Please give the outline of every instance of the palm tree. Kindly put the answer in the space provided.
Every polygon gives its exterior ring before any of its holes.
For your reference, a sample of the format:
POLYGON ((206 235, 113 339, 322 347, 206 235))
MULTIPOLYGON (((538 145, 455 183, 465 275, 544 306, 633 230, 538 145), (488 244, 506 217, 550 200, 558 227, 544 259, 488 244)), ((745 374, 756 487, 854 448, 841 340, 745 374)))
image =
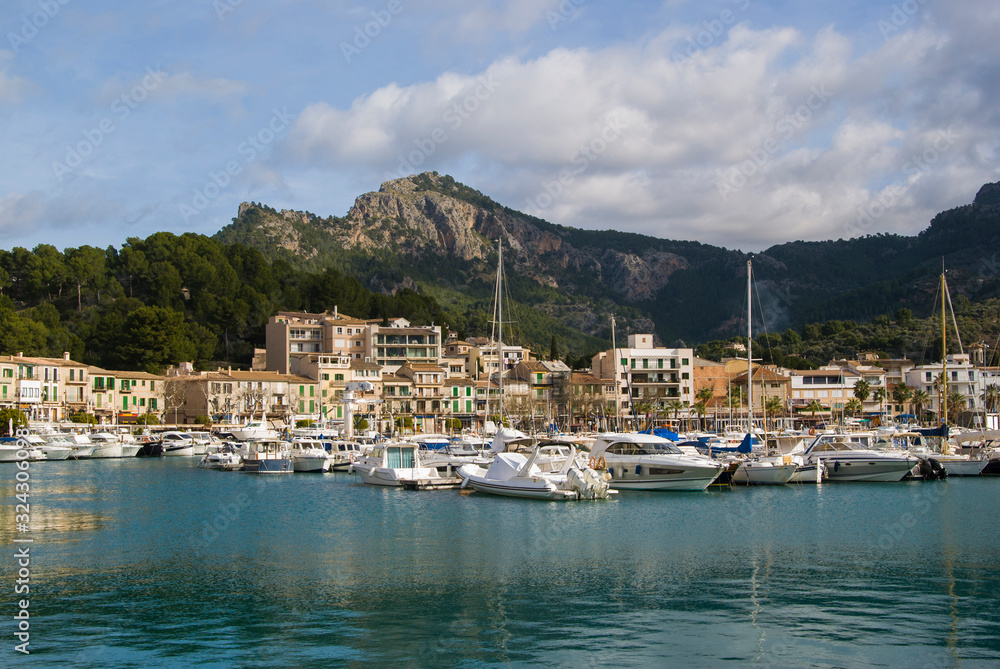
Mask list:
POLYGON ((714 397, 714 388, 705 386, 696 393, 695 397, 697 401, 694 406, 699 416, 699 429, 702 429, 702 418, 706 411, 708 402, 714 397))
POLYGON ((950 420, 953 425, 957 424, 960 417, 966 408, 966 399, 961 393, 956 391, 948 394, 948 420, 950 420))
POLYGON ((921 389, 917 389, 913 391, 910 399, 913 405, 915 414, 919 423, 922 419, 922 408, 930 401, 930 397, 927 392, 921 389))
POLYGON ((853 393, 855 398, 857 398, 863 404, 871 395, 871 387, 869 381, 862 379, 857 381, 854 387, 853 393))
POLYGON ((1000 385, 994 383, 986 386, 981 396, 983 402, 987 412, 992 413, 997 411, 997 408, 1000 403, 1000 385))
POLYGON ((844 408, 845 412, 849 414, 853 417, 859 413, 863 412, 863 406, 860 400, 856 398, 852 398, 846 402, 844 408))
MULTIPOLYGON (((635 409, 637 416, 643 418, 645 424, 643 429, 647 429, 650 427, 649 422, 649 414, 652 413, 653 407, 651 402, 643 400, 645 401, 640 402, 635 405, 635 409)), ((637 424, 636 428, 638 431, 639 427, 637 424)))
POLYGON ((825 410, 823 406, 817 399, 812 399, 809 403, 804 410, 811 412, 814 421, 816 412, 825 410))
POLYGON ((773 395, 767 397, 764 402, 764 408, 768 416, 771 416, 773 424, 775 414, 784 414, 784 405, 780 397, 773 395))
POLYGON ((893 389, 892 396, 894 402, 903 406, 903 409, 905 413, 906 404, 911 398, 913 393, 912 389, 904 383, 897 384, 893 389))
POLYGON ((880 411, 880 419, 881 421, 881 416, 884 412, 884 402, 887 397, 887 392, 884 387, 880 387, 875 389, 872 393, 872 399, 879 403, 880 411))
POLYGON ((684 407, 684 403, 676 399, 672 399, 667 402, 666 407, 668 411, 674 413, 674 420, 677 425, 675 426, 679 431, 679 411, 684 407))

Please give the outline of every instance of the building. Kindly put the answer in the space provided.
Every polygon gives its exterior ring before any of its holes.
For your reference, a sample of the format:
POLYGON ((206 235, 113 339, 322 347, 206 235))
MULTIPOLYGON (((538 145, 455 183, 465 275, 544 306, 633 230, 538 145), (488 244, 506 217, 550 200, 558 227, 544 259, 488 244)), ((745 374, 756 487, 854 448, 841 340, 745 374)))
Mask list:
POLYGON ((310 354, 324 354, 348 357, 352 359, 363 359, 370 356, 368 337, 370 328, 368 322, 339 314, 336 307, 332 313, 281 312, 271 317, 265 329, 266 341, 265 357, 267 370, 281 374, 298 373, 299 359, 310 354))
POLYGON ((652 334, 637 334, 628 336, 628 347, 600 352, 592 358, 592 373, 600 379, 616 379, 619 416, 631 415, 630 400, 638 404, 647 404, 652 414, 664 414, 674 410, 678 403, 682 406, 690 406, 694 403, 693 382, 693 350, 689 348, 670 348, 654 347, 652 334))
POLYGON ((790 389, 791 393, 790 406, 793 414, 812 417, 829 417, 835 414, 842 414, 848 401, 854 397, 854 386, 861 379, 861 375, 847 368, 836 366, 825 366, 815 370, 792 370, 790 378, 790 389), (822 409, 815 412, 806 408, 816 401, 822 409))
MULTIPOLYGON (((941 400, 941 392, 946 385, 950 404, 954 404, 949 397, 956 394, 960 397, 961 412, 975 412, 984 410, 982 399, 984 378, 984 372, 972 365, 968 354, 948 354, 944 365, 940 362, 912 367, 906 374, 907 385, 914 389, 921 389, 929 396, 929 402, 922 409, 940 416, 941 400), (947 372, 947 383, 941 384, 941 376, 947 372)), ((949 414, 954 410, 949 407, 949 414)))
POLYGON ((526 383, 528 387, 527 397, 531 403, 531 413, 533 417, 563 425, 569 424, 569 402, 571 398, 571 370, 563 361, 544 361, 522 360, 508 373, 511 379, 526 383))

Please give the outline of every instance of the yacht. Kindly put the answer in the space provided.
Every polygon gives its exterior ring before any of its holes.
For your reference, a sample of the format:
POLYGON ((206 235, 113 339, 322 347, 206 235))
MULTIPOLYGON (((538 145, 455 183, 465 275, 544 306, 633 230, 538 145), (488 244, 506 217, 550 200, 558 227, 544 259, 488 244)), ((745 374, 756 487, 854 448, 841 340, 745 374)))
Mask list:
POLYGON ((389 442, 377 445, 366 455, 358 459, 350 465, 348 471, 358 473, 365 484, 395 487, 405 487, 419 489, 458 487, 463 482, 458 476, 442 477, 437 468, 425 465, 421 462, 419 444, 412 442, 389 442))
POLYGON ((31 433, 22 437, 27 443, 29 447, 41 451, 44 455, 46 460, 65 460, 69 458, 73 451, 73 447, 68 441, 64 444, 56 443, 49 443, 39 435, 31 433))
POLYGON ((198 467, 207 469, 231 471, 243 468, 243 462, 235 446, 224 443, 214 452, 205 454, 198 463, 198 467))
POLYGON ((851 440, 847 434, 820 434, 803 450, 802 455, 806 462, 812 464, 821 462, 825 466, 827 479, 831 481, 865 481, 888 482, 901 481, 920 460, 904 450, 877 450, 870 448, 861 440, 851 440))
POLYGON ((4 437, 0 439, 0 462, 15 462, 26 459, 33 461, 47 459, 45 454, 38 448, 24 442, 21 438, 13 437, 4 437))
POLYGON ((296 437, 291 440, 289 449, 293 464, 294 472, 329 472, 333 458, 326 448, 324 441, 316 438, 296 437))
POLYGON ((123 452, 122 443, 118 436, 111 433, 110 432, 92 432, 89 436, 90 441, 94 444, 94 448, 91 458, 119 458, 123 457, 123 452))
POLYGON ((259 440, 273 440, 279 437, 278 432, 270 426, 266 420, 262 419, 257 421, 252 421, 238 428, 231 430, 231 434, 233 438, 240 441, 259 440))
POLYGON ((161 434, 162 452, 163 456, 192 456, 195 454, 194 450, 193 439, 189 433, 176 431, 168 431, 161 434))
POLYGON ((254 473, 292 473, 294 469, 287 442, 275 439, 255 439, 243 443, 240 452, 243 462, 243 471, 254 473))
POLYGON ((536 446, 529 456, 515 452, 498 452, 488 468, 470 464, 459 467, 458 474, 463 479, 461 488, 470 487, 478 492, 504 496, 560 501, 606 499, 616 492, 610 489, 607 474, 576 462, 575 452, 566 459, 561 471, 553 473, 543 472, 536 463, 540 449, 536 446))
POLYGON ((41 435, 47 444, 53 445, 64 448, 67 447, 71 449, 70 458, 75 459, 85 459, 90 457, 94 450, 94 446, 92 442, 83 435, 60 433, 54 433, 41 435))
POLYGON ((330 447, 331 465, 331 471, 347 471, 352 463, 365 455, 366 451, 366 447, 356 441, 336 440, 328 443, 330 447))
POLYGON ((665 438, 650 434, 634 433, 605 433, 598 436, 591 449, 591 460, 599 469, 605 467, 611 476, 610 484, 612 488, 631 490, 660 490, 703 491, 727 468, 724 463, 706 457, 686 454, 665 438))

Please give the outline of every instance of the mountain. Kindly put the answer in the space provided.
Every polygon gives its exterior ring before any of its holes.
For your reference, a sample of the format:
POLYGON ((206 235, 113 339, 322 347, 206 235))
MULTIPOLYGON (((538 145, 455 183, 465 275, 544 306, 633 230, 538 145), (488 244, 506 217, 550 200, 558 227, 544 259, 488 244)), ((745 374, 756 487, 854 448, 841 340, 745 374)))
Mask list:
MULTIPOLYGON (((360 195, 345 216, 321 218, 308 212, 277 210, 262 204, 243 203, 234 221, 215 236, 223 244, 239 243, 259 250, 267 258, 311 270, 333 267, 385 295, 408 287, 432 296, 459 321, 450 325, 474 334, 484 331, 490 310, 496 264, 496 239, 504 239, 507 282, 524 343, 547 346, 553 333, 574 354, 583 355, 610 339, 609 316, 615 315, 622 332, 655 331, 662 343, 693 342, 735 335, 744 330, 746 254, 720 247, 609 230, 592 231, 554 224, 509 208, 447 176, 429 172, 383 183, 378 191, 360 195)), ((879 235, 820 242, 791 242, 771 247, 753 258, 760 322, 753 325, 772 332, 806 323, 834 319, 866 320, 906 307, 916 314, 929 314, 943 257, 952 291, 976 301, 1000 295, 1000 265, 992 251, 1000 236, 1000 184, 986 184, 971 204, 940 213, 919 236, 879 235)))

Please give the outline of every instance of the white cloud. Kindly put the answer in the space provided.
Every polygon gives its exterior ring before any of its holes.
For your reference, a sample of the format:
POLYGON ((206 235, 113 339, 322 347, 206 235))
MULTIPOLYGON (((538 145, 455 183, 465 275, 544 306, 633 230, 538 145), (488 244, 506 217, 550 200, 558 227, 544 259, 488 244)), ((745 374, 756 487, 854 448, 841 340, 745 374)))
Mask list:
POLYGON ((8 63, 12 60, 14 53, 8 50, 0 50, 0 104, 20 102, 28 91, 33 88, 32 84, 20 77, 8 74, 8 63))
POLYGON ((679 65, 674 58, 680 30, 654 36, 644 44, 599 49, 555 49, 532 61, 507 58, 493 62, 477 76, 446 73, 434 80, 407 86, 389 85, 357 99, 345 110, 320 102, 307 106, 290 132, 283 158, 292 164, 331 168, 361 167, 377 175, 463 166, 457 177, 519 209, 541 204, 533 213, 563 224, 591 228, 618 227, 660 236, 688 238, 744 248, 760 248, 790 238, 825 239, 885 230, 914 233, 954 201, 927 201, 916 194, 928 183, 945 182, 934 192, 968 202, 982 181, 995 174, 985 158, 996 155, 997 142, 988 117, 997 114, 985 105, 995 94, 976 78, 963 76, 962 64, 968 57, 946 31, 915 22, 875 50, 856 56, 852 40, 828 26, 810 38, 789 27, 758 30, 736 24, 725 37, 679 65), (867 228, 857 229, 859 213, 894 184, 903 191, 867 228), (951 126, 954 140, 914 171, 913 157, 921 155, 951 126), (611 121, 622 125, 620 135, 600 145, 601 153, 585 157, 584 147, 596 140, 611 121), (560 172, 576 172, 558 184, 560 172))

